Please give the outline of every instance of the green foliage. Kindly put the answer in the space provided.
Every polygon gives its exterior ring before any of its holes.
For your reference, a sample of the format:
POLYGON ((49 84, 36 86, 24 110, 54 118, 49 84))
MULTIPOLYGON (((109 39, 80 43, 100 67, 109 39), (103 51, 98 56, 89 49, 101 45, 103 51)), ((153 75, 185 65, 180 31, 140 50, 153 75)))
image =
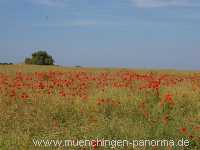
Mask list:
POLYGON ((25 64, 31 64, 32 63, 31 58, 25 58, 25 64))
POLYGON ((54 60, 51 55, 50 55, 45 51, 36 51, 38 52, 34 52, 32 55, 32 58, 26 58, 25 60, 25 64, 29 64, 42 65, 54 65, 54 60))

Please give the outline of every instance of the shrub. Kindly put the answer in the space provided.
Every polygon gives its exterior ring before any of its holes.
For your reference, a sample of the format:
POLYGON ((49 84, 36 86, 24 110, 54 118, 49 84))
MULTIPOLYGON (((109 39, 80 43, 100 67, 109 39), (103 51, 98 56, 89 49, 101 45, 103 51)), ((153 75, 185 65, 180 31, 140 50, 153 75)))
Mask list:
POLYGON ((32 62, 31 58, 25 58, 25 64, 32 64, 32 62))
POLYGON ((38 51, 33 53, 31 58, 25 58, 25 64, 29 64, 42 65, 54 65, 54 60, 51 55, 50 55, 45 51, 38 51))

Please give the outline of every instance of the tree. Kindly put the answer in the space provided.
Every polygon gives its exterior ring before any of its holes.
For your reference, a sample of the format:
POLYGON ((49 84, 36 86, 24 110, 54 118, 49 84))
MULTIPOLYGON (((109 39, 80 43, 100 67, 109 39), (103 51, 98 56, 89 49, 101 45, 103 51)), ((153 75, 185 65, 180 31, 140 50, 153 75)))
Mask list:
POLYGON ((31 58, 25 58, 25 64, 31 64, 32 62, 31 58))
POLYGON ((54 60, 51 55, 50 55, 45 51, 39 51, 41 50, 37 51, 32 54, 32 58, 25 58, 25 64, 29 64, 42 65, 54 65, 54 60))

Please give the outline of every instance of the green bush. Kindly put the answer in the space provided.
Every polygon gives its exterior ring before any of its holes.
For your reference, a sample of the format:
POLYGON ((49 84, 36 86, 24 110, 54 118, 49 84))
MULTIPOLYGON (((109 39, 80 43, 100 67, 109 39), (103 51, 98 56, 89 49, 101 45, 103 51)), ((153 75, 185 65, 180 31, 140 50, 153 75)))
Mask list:
POLYGON ((38 52, 34 52, 32 55, 32 58, 25 58, 25 64, 29 64, 42 65, 54 65, 54 60, 51 55, 50 55, 45 51, 36 51, 38 52))

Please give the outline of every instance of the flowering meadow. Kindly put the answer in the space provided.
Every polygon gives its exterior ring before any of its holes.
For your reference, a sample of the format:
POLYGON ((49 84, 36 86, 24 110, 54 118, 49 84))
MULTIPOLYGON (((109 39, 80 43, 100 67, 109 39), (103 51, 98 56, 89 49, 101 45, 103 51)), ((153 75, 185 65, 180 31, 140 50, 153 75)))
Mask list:
MULTIPOLYGON (((32 139, 96 139, 97 137, 107 139, 171 139, 175 140, 183 138, 190 141, 189 147, 179 147, 173 148, 169 146, 164 148, 154 147, 134 148, 137 149, 164 149, 168 150, 177 149, 200 149, 200 72, 196 71, 156 70, 146 70, 95 68, 67 68, 55 66, 14 65, 4 66, 0 66, 0 149, 5 150, 54 149, 65 149, 61 147, 56 148, 34 147, 32 139)), ((79 148, 66 148, 69 149, 110 149, 103 147, 99 147, 94 144, 93 147, 79 148)), ((118 149, 133 149, 129 147, 115 148, 118 149)))

